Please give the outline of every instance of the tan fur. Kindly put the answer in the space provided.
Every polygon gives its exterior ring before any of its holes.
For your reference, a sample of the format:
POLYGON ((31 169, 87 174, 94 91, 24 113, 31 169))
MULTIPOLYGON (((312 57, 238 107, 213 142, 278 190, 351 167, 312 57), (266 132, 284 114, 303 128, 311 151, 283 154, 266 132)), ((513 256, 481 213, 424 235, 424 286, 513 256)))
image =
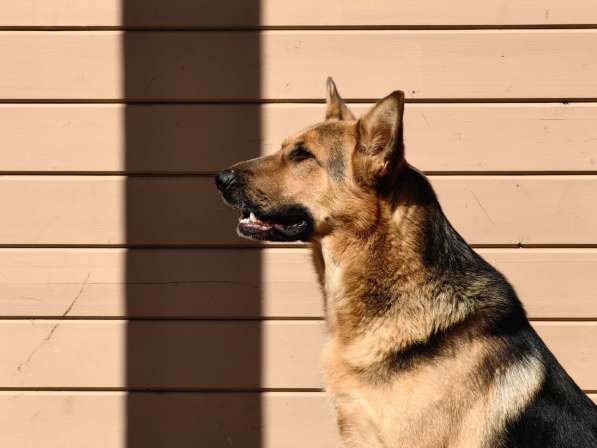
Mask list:
MULTIPOLYGON (((348 447, 468 447, 473 448, 491 447, 492 436, 502 429, 509 418, 515 417, 531 399, 540 386, 543 376, 541 364, 534 360, 505 369, 494 384, 480 384, 477 378, 479 366, 485 357, 496 352, 495 341, 483 340, 465 332, 451 356, 429 365, 425 365, 379 384, 366 378, 384 375, 377 372, 364 376, 363 372, 375 368, 388 354, 388 348, 394 350, 414 341, 424 341, 434 332, 455 323, 441 320, 448 313, 452 319, 465 319, 471 311, 467 306, 444 313, 437 309, 426 308, 426 303, 417 297, 431 282, 414 251, 409 253, 409 244, 417 245, 404 236, 390 235, 385 242, 391 248, 377 253, 401 253, 400 259, 384 260, 378 265, 368 258, 371 252, 362 247, 377 245, 374 238, 355 244, 342 235, 323 237, 321 244, 325 268, 325 286, 329 340, 324 355, 325 385, 334 398, 341 421, 342 434, 348 447), (363 326, 362 295, 369 292, 370 285, 363 287, 363 279, 370 277, 369 269, 377 270, 379 279, 387 281, 386 288, 403 290, 401 294, 413 305, 390 310, 381 317, 371 319, 363 326)), ((419 212, 399 207, 391 218, 399 228, 413 225, 419 212)))
MULTIPOLYGON (((310 127, 285 140, 279 153, 233 166, 248 176, 246 194, 252 202, 265 209, 276 204, 299 202, 308 208, 314 219, 313 256, 326 297, 326 320, 329 339, 323 357, 325 384, 337 407, 339 430, 348 447, 398 448, 409 447, 430 447, 489 448, 495 435, 527 405, 541 385, 544 375, 541 363, 532 357, 504 367, 491 377, 483 373, 484 364, 499 364, 504 342, 484 335, 484 314, 477 312, 485 305, 471 300, 453 300, 455 292, 442 286, 444 280, 425 264, 423 249, 430 234, 424 229, 433 211, 426 199, 426 180, 404 161, 401 143, 404 97, 400 91, 388 96, 357 122, 343 102, 332 82, 328 84, 328 108, 325 122, 310 127), (393 353, 413 348, 450 328, 457 328, 435 357, 413 356, 411 363, 398 370, 389 367, 393 353), (307 147, 316 157, 308 162, 293 163, 288 155, 298 146, 307 147), (392 296, 392 301, 381 300, 382 296, 392 296)), ((483 291, 488 280, 481 278, 470 289, 483 291)))
MULTIPOLYGON (((327 389, 333 396, 341 424, 341 433, 349 446, 398 447, 406 446, 427 447, 449 447, 472 448, 491 447, 492 436, 502 430, 509 419, 516 417, 531 399, 540 386, 543 376, 542 366, 535 360, 507 367, 497 381, 488 385, 479 384, 476 378, 479 364, 491 349, 484 341, 472 340, 465 343, 450 357, 406 373, 387 382, 377 384, 364 380, 358 366, 355 370, 354 353, 332 335, 324 351, 323 362, 327 389)), ((380 338, 376 341, 369 335, 370 353, 381 352, 386 345, 383 334, 379 334, 380 338), (374 343, 382 344, 376 351, 374 343)), ((362 352, 357 358, 357 365, 362 366, 365 359, 362 352)), ((369 361, 376 362, 374 353, 369 361)))

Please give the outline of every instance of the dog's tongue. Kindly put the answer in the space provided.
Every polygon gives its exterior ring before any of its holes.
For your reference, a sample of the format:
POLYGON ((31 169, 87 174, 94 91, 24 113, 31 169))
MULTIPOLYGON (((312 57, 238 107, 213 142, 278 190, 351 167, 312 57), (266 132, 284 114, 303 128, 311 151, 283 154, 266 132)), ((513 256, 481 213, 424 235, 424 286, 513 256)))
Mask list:
POLYGON ((265 231, 269 230, 273 228, 285 235, 289 237, 293 237, 304 225, 304 222, 300 222, 288 225, 279 223, 272 222, 268 222, 261 220, 255 216, 255 214, 251 212, 248 217, 242 218, 242 216, 239 220, 241 224, 261 230, 265 231))
POLYGON ((251 212, 248 218, 244 218, 240 220, 242 223, 252 225, 250 226, 259 227, 265 229, 271 228, 272 226, 271 224, 264 222, 259 219, 251 212))

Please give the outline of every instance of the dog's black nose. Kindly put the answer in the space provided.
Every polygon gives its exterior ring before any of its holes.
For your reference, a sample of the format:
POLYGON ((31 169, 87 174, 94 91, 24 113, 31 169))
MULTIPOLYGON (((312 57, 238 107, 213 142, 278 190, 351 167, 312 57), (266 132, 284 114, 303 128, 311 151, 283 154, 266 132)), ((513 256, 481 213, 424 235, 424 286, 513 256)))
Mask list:
POLYGON ((215 178, 215 182, 218 189, 223 192, 228 189, 236 183, 238 178, 237 173, 233 170, 222 170, 216 174, 215 178))

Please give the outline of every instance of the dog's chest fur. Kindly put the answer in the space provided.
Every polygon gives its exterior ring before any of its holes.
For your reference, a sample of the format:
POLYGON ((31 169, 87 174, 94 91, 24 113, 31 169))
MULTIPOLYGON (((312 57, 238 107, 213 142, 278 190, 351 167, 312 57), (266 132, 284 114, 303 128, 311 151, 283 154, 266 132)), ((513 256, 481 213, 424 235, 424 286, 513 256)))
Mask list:
MULTIPOLYGON (((323 353, 324 381, 337 409, 339 430, 348 446, 390 447, 397 446, 437 447, 446 445, 449 433, 442 434, 441 430, 430 430, 429 418, 436 422, 445 415, 441 410, 442 403, 446 403, 446 391, 452 391, 449 378, 438 376, 436 368, 425 372, 412 372, 400 378, 393 378, 389 381, 377 379, 363 372, 369 369, 376 370, 375 366, 382 362, 386 355, 388 346, 392 346, 399 337, 392 325, 381 321, 358 335, 346 335, 342 316, 346 308, 350 308, 351 292, 346 290, 347 284, 345 277, 347 270, 344 262, 335 258, 331 250, 327 250, 324 243, 322 250, 324 265, 324 286, 327 306, 326 317, 329 338, 323 353), (428 403, 424 409, 420 402, 428 403), (423 434, 427 441, 422 441, 423 434)), ((439 425, 431 425, 437 428, 450 426, 449 422, 439 425)))
MULTIPOLYGON (((333 337, 324 350, 324 373, 327 390, 332 396, 337 409, 339 429, 345 439, 356 446, 383 447, 393 447, 414 446, 418 447, 483 446, 475 443, 463 445, 461 441, 454 439, 454 428, 460 425, 464 415, 458 415, 448 411, 447 407, 459 407, 464 411, 464 404, 471 401, 470 392, 459 383, 463 379, 458 377, 466 368, 466 362, 455 371, 455 362, 446 363, 444 369, 425 369, 412 372, 393 378, 389 381, 373 382, 362 376, 345 358, 346 352, 333 337)), ((468 420, 474 424, 474 419, 468 420)))
MULTIPOLYGON (((476 380, 478 368, 487 352, 483 340, 464 338, 457 349, 429 363, 422 363, 415 368, 393 369, 388 358, 391 351, 413 337, 415 329, 409 328, 403 316, 388 313, 370 320, 361 329, 346 324, 344 314, 354 307, 354 300, 367 301, 354 295, 354 286, 345 276, 352 276, 351 264, 356 260, 338 260, 323 244, 322 249, 324 268, 324 285, 326 297, 326 318, 329 338, 323 354, 324 378, 327 390, 331 395, 337 410, 339 429, 348 447, 373 447, 388 448, 410 446, 435 448, 440 447, 479 448, 488 446, 493 434, 503 423, 505 416, 499 408, 499 399, 505 389, 512 393, 511 377, 517 381, 528 376, 531 381, 521 381, 517 401, 524 405, 541 380, 535 375, 536 365, 514 365, 511 370, 502 372, 502 380, 489 387, 479 385, 476 380)), ((360 291, 367 293, 366 287, 360 291)))

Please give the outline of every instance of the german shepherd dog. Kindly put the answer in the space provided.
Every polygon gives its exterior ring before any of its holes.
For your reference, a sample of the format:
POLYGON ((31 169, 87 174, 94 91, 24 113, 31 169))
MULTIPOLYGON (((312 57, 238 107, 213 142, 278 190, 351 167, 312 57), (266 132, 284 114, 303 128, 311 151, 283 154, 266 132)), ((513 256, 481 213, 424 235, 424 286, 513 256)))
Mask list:
POLYGON ((342 100, 332 80, 328 78, 326 119, 284 140, 278 153, 238 163, 216 175, 216 184, 228 204, 240 211, 238 234, 257 240, 310 242, 324 292, 328 341, 324 353, 324 382, 335 403, 340 433, 347 447, 388 448, 409 447, 508 448, 597 447, 597 407, 570 378, 528 322, 524 308, 507 280, 483 259, 463 239, 447 220, 426 177, 405 161, 403 139, 404 92, 396 91, 384 98, 357 121, 342 100))

